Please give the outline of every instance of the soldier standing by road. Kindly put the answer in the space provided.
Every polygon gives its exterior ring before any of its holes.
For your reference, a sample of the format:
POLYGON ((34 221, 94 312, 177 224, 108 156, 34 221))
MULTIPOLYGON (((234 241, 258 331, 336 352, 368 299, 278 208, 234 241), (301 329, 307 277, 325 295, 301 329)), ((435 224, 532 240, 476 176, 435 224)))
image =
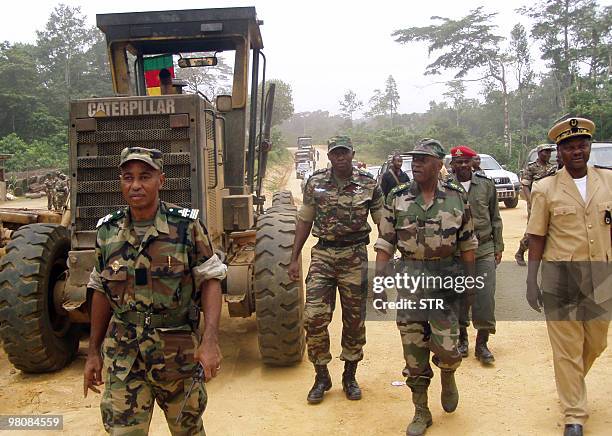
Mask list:
POLYGON ((479 155, 476 155, 472 160, 472 168, 474 173, 477 173, 485 175, 485 173, 480 166, 481 164, 481 159, 479 155))
MULTIPOLYGON (((528 220, 531 212, 531 192, 532 184, 536 181, 553 174, 557 171, 557 165, 550 163, 551 153, 555 148, 553 145, 545 144, 541 144, 536 148, 538 157, 535 162, 530 162, 525 170, 524 174, 521 181, 523 195, 524 195, 527 202, 528 216, 528 220)), ((521 266, 525 266, 524 254, 528 249, 528 237, 526 231, 519 243, 519 248, 515 256, 516 262, 521 266)))
POLYGON ((221 357, 217 338, 221 304, 220 282, 225 276, 226 268, 215 254, 206 231, 197 219, 198 211, 176 207, 160 201, 159 192, 165 179, 162 169, 162 155, 160 150, 133 147, 122 150, 120 162, 122 192, 128 207, 106 216, 98 222, 95 266, 87 288, 93 289, 90 345, 84 373, 84 396, 89 389, 99 393, 98 386, 105 384, 105 391, 100 405, 105 429, 112 434, 147 434, 155 400, 164 412, 172 435, 204 435, 201 416, 206 406, 207 396, 203 381, 196 376, 200 364, 207 381, 219 371, 221 357), (200 304, 204 312, 205 326, 201 342, 198 332, 200 304), (194 388, 187 397, 192 380, 197 380, 194 388))
POLYGON ((48 210, 52 210, 54 207, 54 190, 55 182, 54 178, 53 173, 49 172, 46 177, 44 182, 46 197, 47 195, 47 204, 48 210))
MULTIPOLYGON (((451 149, 451 166, 455 177, 468 194, 468 199, 474 222, 474 229, 478 242, 475 265, 477 277, 483 277, 484 287, 475 291, 474 305, 471 307, 473 323, 478 332, 476 339, 475 355, 483 364, 490 364, 494 361, 494 357, 487 345, 489 334, 494 334, 496 329, 495 308, 496 267, 501 261, 504 248, 502 233, 503 226, 499 210, 495 183, 483 173, 472 172, 472 160, 478 153, 466 146, 459 146, 451 149)), ((467 327, 469 323, 469 307, 462 305, 462 312, 460 316, 460 328, 458 349, 464 358, 468 356, 468 340, 467 327)))
POLYGON ((391 164, 388 169, 382 177, 380 185, 385 198, 393 188, 399 184, 406 183, 410 181, 409 176, 402 170, 402 166, 403 160, 401 154, 394 154, 392 158, 391 164))
POLYGON ((367 221, 369 213, 375 223, 379 222, 383 201, 382 193, 370 173, 352 167, 354 152, 350 137, 340 136, 328 140, 328 156, 332 168, 318 170, 309 178, 304 190, 303 205, 299 212, 289 273, 291 279, 300 281, 298 260, 304 244, 311 230, 319 240, 312 250, 310 267, 306 282, 305 324, 309 360, 314 364, 316 373, 315 382, 307 397, 308 403, 319 403, 332 384, 327 365, 331 360, 328 326, 331 321, 337 286, 340 296, 343 323, 341 360, 345 362, 342 383, 347 398, 358 401, 361 397, 361 391, 355 377, 358 362, 363 358, 363 347, 365 343, 365 307, 367 295, 367 246, 371 229, 367 221))
MULTIPOLYGON (((412 152, 413 183, 397 186, 387 198, 379 228, 380 235, 375 245, 377 275, 382 275, 397 248, 401 253, 404 272, 413 276, 436 277, 456 277, 459 269, 454 254, 461 251, 461 259, 467 266, 469 274, 473 274, 474 252, 477 246, 472 219, 465 191, 451 179, 440 181, 438 176, 445 153, 440 143, 432 139, 421 140, 412 152)), ((408 436, 422 435, 432 423, 432 415, 428 406, 427 390, 434 374, 429 361, 430 351, 434 353, 433 363, 441 369, 441 402, 445 411, 450 413, 456 409, 459 397, 454 375, 461 362, 461 356, 457 349, 458 324, 457 311, 460 296, 453 290, 434 288, 420 287, 412 295, 419 297, 444 299, 443 309, 415 310, 397 310, 397 323, 402 340, 405 363, 403 374, 412 392, 412 400, 415 406, 415 415, 406 432, 408 436)), ((383 291, 381 298, 387 299, 383 291)))
POLYGON ((582 118, 572 118, 555 124, 548 133, 549 138, 557 143, 558 156, 565 166, 555 174, 535 183, 532 192, 532 208, 527 230, 529 237, 529 259, 526 297, 531 307, 539 313, 543 304, 552 350, 556 385, 565 420, 564 436, 582 436, 584 424, 588 417, 585 378, 596 358, 605 350, 612 309, 612 170, 587 165, 591 148, 591 139, 595 126, 592 121, 582 118), (540 262, 542 266, 541 291, 537 281, 540 262))
POLYGON ((68 183, 67 176, 61 173, 60 173, 58 178, 55 181, 53 192, 53 201, 55 210, 61 212, 65 206, 69 193, 69 188, 68 183))

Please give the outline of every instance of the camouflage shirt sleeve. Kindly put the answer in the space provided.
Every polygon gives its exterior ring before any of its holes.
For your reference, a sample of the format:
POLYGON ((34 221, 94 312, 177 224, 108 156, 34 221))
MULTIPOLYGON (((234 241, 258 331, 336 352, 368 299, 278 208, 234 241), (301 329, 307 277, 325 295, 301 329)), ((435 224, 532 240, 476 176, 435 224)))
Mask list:
POLYGON ((304 188, 303 199, 303 203, 299 211, 297 216, 301 221, 308 222, 313 222, 315 217, 315 204, 313 190, 313 184, 309 179, 304 188))
POLYGON ((466 195, 461 195, 464 205, 464 209, 461 226, 457 232, 457 236, 458 248, 460 252, 464 252, 478 249, 478 241, 474 229, 474 225, 470 207, 466 195))
POLYGON ((100 277, 100 273, 104 267, 104 261, 100 245, 99 234, 99 230, 96 237, 94 267, 90 275, 90 279, 86 287, 105 294, 105 291, 100 277))
POLYGON ((527 187, 531 187, 531 185, 533 182, 533 173, 532 166, 528 164, 523 174, 523 178, 521 180, 521 184, 527 187))
POLYGON ((395 229, 396 219, 395 221, 394 207, 396 198, 392 191, 387 198, 386 202, 381 210, 381 217, 378 225, 379 233, 379 237, 374 245, 374 249, 384 251, 391 256, 395 254, 397 239, 397 234, 395 229))
POLYGON ((222 280, 226 275, 227 267, 218 257, 214 252, 213 247, 208 234, 204 229, 200 222, 196 220, 191 225, 191 230, 190 234, 192 239, 191 270, 198 288, 204 280, 215 279, 222 280))
POLYGON ((384 204, 384 197, 380 186, 376 186, 374 190, 371 202, 370 211, 374 223, 378 225, 380 223, 382 216, 384 204))

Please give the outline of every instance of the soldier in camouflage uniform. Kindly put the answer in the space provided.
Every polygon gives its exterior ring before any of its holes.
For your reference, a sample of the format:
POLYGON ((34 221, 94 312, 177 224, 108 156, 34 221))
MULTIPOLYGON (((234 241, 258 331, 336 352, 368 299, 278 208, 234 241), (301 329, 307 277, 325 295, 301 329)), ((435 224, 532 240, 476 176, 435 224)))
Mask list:
MULTIPOLYGON (((458 276, 459 268, 454 256, 458 249, 461 253, 461 258, 473 273, 474 251, 477 247, 470 210, 465 192, 451 178, 441 182, 437 177, 445 155, 442 145, 436 140, 428 139, 420 142, 411 153, 413 157, 412 166, 414 179, 410 184, 398 185, 387 197, 379 228, 379 237, 375 245, 377 275, 382 275, 397 247, 402 255, 402 272, 413 276, 453 278, 458 276)), ((403 373, 412 392, 412 399, 415 406, 415 416, 406 431, 408 435, 422 435, 432 423, 432 416, 428 406, 427 393, 430 382, 434 374, 430 365, 430 351, 434 354, 432 361, 441 369, 442 390, 441 401, 445 412, 454 412, 458 403, 458 393, 454 378, 454 371, 460 366, 461 356, 457 349, 458 323, 457 312, 460 295, 452 289, 440 288, 435 284, 428 287, 421 286, 412 293, 398 290, 398 298, 403 299, 439 298, 444 302, 442 308, 419 310, 397 310, 397 323, 402 340, 405 363, 403 373)))
POLYGON ((48 210, 52 210, 54 207, 54 190, 55 182, 53 173, 48 173, 44 181, 45 191, 47 198, 48 204, 47 202, 48 210))
MULTIPOLYGON (((557 169, 557 165, 550 163, 551 152, 555 149, 555 145, 541 144, 536 148, 538 157, 535 162, 530 162, 525 170, 521 181, 523 194, 527 202, 528 212, 528 217, 530 216, 531 208, 531 189, 534 182, 548 176, 556 173, 557 169)), ((515 256, 516 262, 521 266, 526 266, 524 255, 528 248, 528 237, 526 232, 519 243, 519 248, 515 256)))
POLYGON ((68 200, 69 190, 67 176, 60 173, 59 177, 55 181, 53 189, 53 199, 54 209, 57 211, 62 211, 66 204, 67 198, 68 200))
POLYGON ((324 392, 331 388, 331 379, 326 366, 331 360, 328 326, 331 322, 337 287, 340 295, 343 323, 341 360, 346 361, 341 385, 348 399, 357 400, 361 398, 361 391, 355 379, 357 364, 363 357, 362 349, 365 343, 365 306, 367 295, 367 246, 371 229, 367 221, 369 213, 378 224, 383 203, 382 193, 375 180, 368 172, 352 167, 353 147, 349 137, 333 137, 328 144, 328 155, 332 168, 318 170, 309 178, 304 190, 303 205, 299 213, 289 275, 294 280, 300 280, 298 262, 302 248, 311 230, 320 241, 312 248, 310 269, 306 281, 305 325, 309 360, 314 364, 316 373, 315 382, 307 397, 308 403, 318 403, 323 400, 324 392))
POLYGON ((217 374, 221 358, 217 338, 221 304, 220 282, 225 276, 226 268, 215 254, 206 231, 197 219, 198 209, 182 209, 159 201, 159 190, 165 178, 162 172, 161 151, 135 147, 124 149, 121 155, 121 188, 128 207, 106 216, 98 222, 95 256, 96 260, 88 288, 93 290, 90 346, 84 374, 84 394, 90 389, 99 393, 97 386, 106 385, 100 407, 104 426, 110 434, 147 435, 155 401, 164 412, 172 435, 204 435, 201 416, 206 406, 207 396, 203 380, 199 379, 187 399, 186 394, 201 364, 206 381, 217 374), (201 339, 198 330, 200 305, 205 313, 205 328, 201 339))
MULTIPOLYGON (((471 211, 473 217, 475 234, 478 240, 478 247, 475 254, 476 260, 475 265, 477 277, 482 277, 484 286, 475 292, 474 304, 471 308, 474 327, 478 330, 476 341, 475 355, 484 364, 492 364, 495 358, 487 346, 489 335, 496 332, 495 307, 496 266, 501 262, 502 254, 504 247, 502 234, 503 226, 499 210, 496 188, 494 182, 483 173, 472 171, 472 159, 477 155, 475 151, 466 146, 459 146, 451 149, 451 166, 455 179, 464 188, 467 193, 471 211)), ((464 358, 468 356, 468 340, 467 327, 469 323, 469 307, 462 303, 458 349, 464 358)))

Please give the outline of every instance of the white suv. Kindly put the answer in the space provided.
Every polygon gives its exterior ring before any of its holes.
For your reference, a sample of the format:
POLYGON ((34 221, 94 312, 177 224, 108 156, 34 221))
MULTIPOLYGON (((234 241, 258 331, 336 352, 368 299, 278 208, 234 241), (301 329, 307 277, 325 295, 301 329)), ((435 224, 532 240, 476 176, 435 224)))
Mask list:
MULTIPOLYGON (((487 154, 479 154, 481 161, 480 169, 484 170, 485 174, 494 181, 497 192, 498 201, 503 203, 508 208, 514 208, 518 205, 519 197, 519 193, 521 188, 519 179, 516 173, 508 171, 503 167, 491 156, 487 154)), ((445 156, 445 164, 450 170, 450 165, 451 155, 445 156)))

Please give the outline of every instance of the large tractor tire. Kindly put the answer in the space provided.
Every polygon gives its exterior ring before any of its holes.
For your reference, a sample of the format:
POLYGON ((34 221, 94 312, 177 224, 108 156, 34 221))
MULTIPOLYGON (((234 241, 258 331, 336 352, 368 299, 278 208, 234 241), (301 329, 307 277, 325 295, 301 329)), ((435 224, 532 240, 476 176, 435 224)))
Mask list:
POLYGON ((70 322, 68 317, 57 313, 53 300, 53 288, 57 281, 62 278, 67 268, 66 263, 70 246, 70 238, 67 228, 54 224, 33 224, 24 226, 13 233, 11 242, 7 245, 7 251, 0 261, 0 337, 10 362, 17 368, 25 372, 38 373, 49 372, 63 368, 73 359, 78 349, 78 327, 70 322))
POLYGON ((278 191, 273 194, 272 202, 272 206, 266 210, 266 214, 277 213, 284 213, 295 214, 297 211, 297 207, 295 206, 293 196, 291 191, 278 191))
POLYGON ((305 343, 303 326, 304 308, 304 291, 302 281, 293 282, 289 279, 287 270, 289 266, 295 231, 295 214, 278 212, 263 215, 258 218, 255 251, 254 280, 255 302, 259 348, 264 363, 277 366, 287 366, 300 362, 303 358, 305 343))
POLYGON ((508 199, 504 200, 504 204, 506 207, 507 208, 516 208, 518 204, 519 200, 518 194, 517 196, 511 199, 508 199))

